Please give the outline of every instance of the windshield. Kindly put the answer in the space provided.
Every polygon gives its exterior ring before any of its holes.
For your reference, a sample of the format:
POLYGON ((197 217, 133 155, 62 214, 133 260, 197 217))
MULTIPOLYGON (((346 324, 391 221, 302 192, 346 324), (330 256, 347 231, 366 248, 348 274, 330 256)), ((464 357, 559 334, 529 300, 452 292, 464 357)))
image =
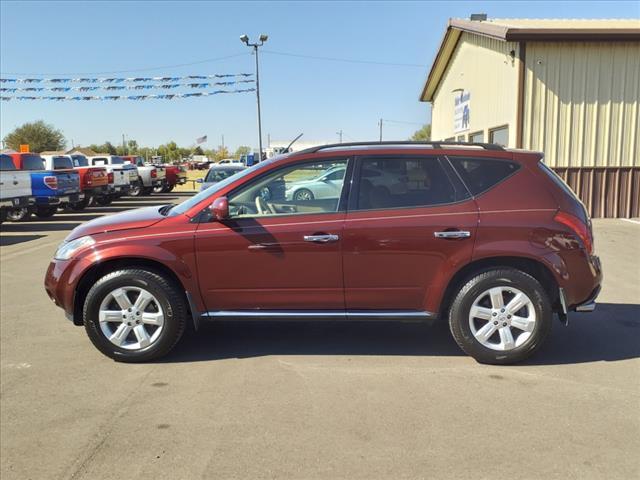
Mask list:
POLYGON ((215 169, 210 169, 204 181, 208 183, 212 183, 219 182, 236 173, 244 169, 241 168, 213 168, 215 169))
POLYGON ((44 170, 44 163, 41 157, 36 155, 22 155, 22 170, 44 170))
POLYGON ((0 171, 3 171, 16 170, 15 166, 10 156, 6 155, 0 155, 0 171))
POLYGON ((200 202, 239 179, 240 179, 257 170, 262 169, 272 164, 272 162, 279 157, 274 157, 271 159, 267 160, 248 168, 241 170, 219 182, 214 184, 192 197, 179 204, 170 211, 171 215, 183 214, 200 202))
POLYGON ((52 158, 53 162, 53 168, 54 170, 63 169, 72 169, 73 167, 72 161, 69 157, 65 156, 57 156, 52 158))
POLYGON ((72 155, 71 157, 73 161, 74 166, 77 167, 87 167, 89 166, 89 162, 87 158, 85 156, 81 155, 72 155))

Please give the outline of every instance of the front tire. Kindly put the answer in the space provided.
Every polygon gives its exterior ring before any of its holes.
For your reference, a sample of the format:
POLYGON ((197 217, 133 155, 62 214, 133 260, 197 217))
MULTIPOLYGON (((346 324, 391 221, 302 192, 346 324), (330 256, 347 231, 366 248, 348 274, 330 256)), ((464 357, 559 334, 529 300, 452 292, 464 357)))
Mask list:
POLYGON ((92 343, 105 355, 117 361, 126 362, 144 362, 159 358, 167 354, 180 339, 184 332, 187 315, 187 309, 183 294, 179 288, 159 274, 145 269, 125 269, 112 272, 99 279, 88 293, 84 303, 83 314, 85 329, 92 343))
POLYGON ((298 190, 297 190, 294 195, 294 200, 297 201, 310 201, 315 199, 314 195, 309 189, 303 188, 298 190))
POLYGON ((517 269, 505 267, 484 271, 469 279, 458 292, 449 311, 449 326, 454 339, 463 351, 481 363, 501 365, 519 362, 529 357, 539 349, 551 330, 553 312, 547 293, 539 282, 531 276, 517 269))
POLYGON ((57 211, 58 207, 59 206, 54 206, 44 207, 38 206, 35 211, 35 215, 39 218, 45 219, 53 217, 57 211))
POLYGON ((142 180, 140 179, 132 184, 131 183, 130 189, 128 193, 128 195, 134 197, 138 197, 142 195, 143 193, 143 187, 142 180))

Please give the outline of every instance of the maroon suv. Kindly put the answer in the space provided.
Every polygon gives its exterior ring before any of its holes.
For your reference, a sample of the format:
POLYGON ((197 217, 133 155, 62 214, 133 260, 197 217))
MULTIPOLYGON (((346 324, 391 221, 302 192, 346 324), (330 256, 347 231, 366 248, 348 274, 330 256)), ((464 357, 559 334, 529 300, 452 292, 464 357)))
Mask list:
POLYGON ((568 187, 543 163, 541 153, 509 150, 490 144, 401 143, 328 145, 277 157, 240 172, 177 205, 143 208, 96 219, 75 228, 59 247, 46 273, 45 286, 49 295, 76 325, 84 325, 91 341, 102 353, 121 361, 145 361, 167 354, 180 339, 188 321, 197 328, 202 320, 270 318, 391 319, 446 319, 458 346, 480 362, 504 364, 523 360, 539 348, 549 333, 554 312, 564 321, 569 311, 593 311, 602 278, 598 257, 594 256, 591 224, 585 209, 568 187))

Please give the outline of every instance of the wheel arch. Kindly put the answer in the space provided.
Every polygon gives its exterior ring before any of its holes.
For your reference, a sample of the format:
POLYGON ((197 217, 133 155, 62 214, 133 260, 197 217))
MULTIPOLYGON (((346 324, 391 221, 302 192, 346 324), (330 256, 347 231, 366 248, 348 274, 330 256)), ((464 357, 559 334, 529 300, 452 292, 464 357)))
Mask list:
POLYGON ((192 315, 192 309, 191 302, 186 293, 187 288, 176 273, 166 265, 161 262, 147 258, 141 257, 120 257, 93 264, 84 272, 78 282, 75 290, 73 306, 74 310, 73 315, 73 323, 76 325, 83 325, 83 308, 86 297, 93 284, 101 277, 111 272, 122 269, 143 269, 151 271, 169 279, 173 283, 177 286, 184 297, 185 303, 189 310, 189 314, 192 315))
POLYGON ((503 267, 514 268, 524 272, 532 276, 542 285, 550 299, 552 305, 553 311, 559 311, 561 308, 559 296, 559 285, 554 275, 549 267, 542 262, 528 257, 516 256, 494 256, 475 260, 463 266, 452 276, 447 285, 443 294, 438 311, 440 317, 446 314, 458 290, 472 277, 484 271, 490 270, 503 267))

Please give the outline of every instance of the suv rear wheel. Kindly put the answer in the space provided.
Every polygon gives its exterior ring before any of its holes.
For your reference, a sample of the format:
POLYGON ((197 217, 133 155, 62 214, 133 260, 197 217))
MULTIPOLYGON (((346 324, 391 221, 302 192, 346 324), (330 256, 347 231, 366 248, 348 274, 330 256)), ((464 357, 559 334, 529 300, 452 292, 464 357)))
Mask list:
POLYGON ((540 347, 551 330, 552 316, 551 303, 545 290, 535 278, 519 270, 512 268, 500 268, 482 272, 470 279, 460 290, 456 296, 449 311, 449 325, 453 336, 461 349, 481 363, 496 364, 508 364, 521 361, 529 357, 540 347))
POLYGON ((187 310, 182 293, 176 286, 155 272, 142 269, 126 269, 109 273, 98 280, 87 294, 84 306, 83 315, 85 328, 89 337, 95 346, 104 354, 115 360, 125 362, 142 362, 158 358, 168 353, 179 340, 184 332, 187 310))

